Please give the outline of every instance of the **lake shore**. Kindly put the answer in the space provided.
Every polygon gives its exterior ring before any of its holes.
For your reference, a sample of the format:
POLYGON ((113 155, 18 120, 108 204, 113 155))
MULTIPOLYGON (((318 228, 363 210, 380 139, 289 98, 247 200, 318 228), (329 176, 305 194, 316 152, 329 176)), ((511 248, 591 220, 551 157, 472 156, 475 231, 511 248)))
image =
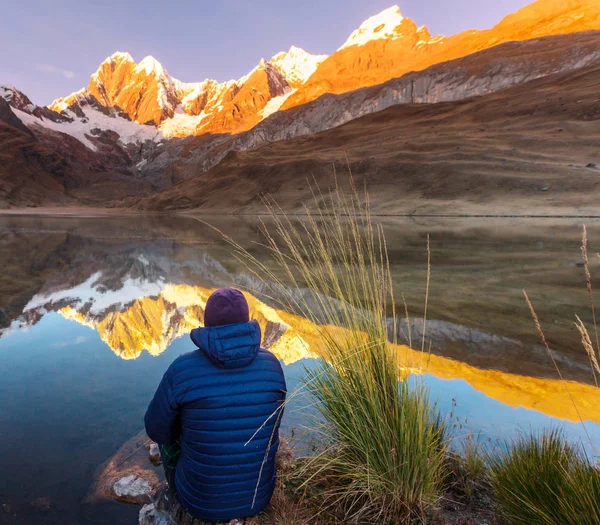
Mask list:
MULTIPOLYGON (((260 216, 264 214, 254 210, 237 210, 226 212, 219 212, 212 209, 203 210, 199 209, 170 211, 148 211, 130 208, 103 208, 79 206, 75 207, 32 207, 0 209, 0 216, 38 216, 84 218, 102 217, 161 216, 199 217, 218 216, 230 217, 260 216)), ((582 210, 575 213, 572 208, 557 208, 547 207, 541 208, 534 213, 521 210, 505 210, 495 207, 470 206, 462 213, 450 213, 445 206, 438 211, 434 208, 426 211, 405 213, 399 212, 374 212, 369 215, 374 218, 411 218, 470 219, 488 218, 525 219, 600 219, 600 210, 582 210)), ((290 212, 284 211, 281 215, 292 217, 308 217, 309 213, 300 211, 290 212)), ((265 211, 264 215, 271 215, 265 211)))

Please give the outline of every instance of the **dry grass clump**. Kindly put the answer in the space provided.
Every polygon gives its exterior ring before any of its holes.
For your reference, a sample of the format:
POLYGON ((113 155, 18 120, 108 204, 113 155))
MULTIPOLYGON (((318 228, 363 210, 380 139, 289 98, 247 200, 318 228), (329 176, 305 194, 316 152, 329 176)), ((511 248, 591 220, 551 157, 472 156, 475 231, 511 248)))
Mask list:
POLYGON ((322 484, 323 513, 334 507, 345 523, 402 523, 423 518, 441 498, 448 473, 446 427, 421 380, 407 381, 405 371, 412 364, 402 363, 395 349, 396 317, 391 275, 383 229, 372 224, 367 197, 363 200, 352 185, 347 193, 338 187, 327 195, 314 191, 316 213, 306 209, 307 218, 295 223, 271 201, 266 201, 270 221, 268 229, 263 224, 264 248, 272 255, 275 268, 265 265, 230 238, 237 255, 261 284, 261 294, 285 310, 301 315, 317 325, 322 346, 318 353, 324 357, 308 375, 302 391, 311 396, 323 420, 314 429, 321 437, 321 450, 303 468, 305 480, 299 488, 305 490, 315 483, 322 484))
MULTIPOLYGON (((304 386, 293 395, 309 394, 322 419, 311 429, 319 435, 321 447, 316 455, 294 465, 294 474, 281 476, 272 508, 264 515, 269 522, 304 525, 310 523, 394 523, 429 522, 451 481, 468 500, 479 491, 492 487, 501 514, 510 524, 600 524, 600 472, 580 450, 568 444, 559 431, 548 431, 519 438, 488 458, 474 440, 463 439, 459 456, 448 453, 448 428, 421 379, 408 379, 406 371, 420 364, 402 362, 395 350, 397 329, 392 281, 383 229, 372 224, 367 195, 362 200, 353 185, 347 193, 338 187, 327 195, 314 191, 314 212, 307 208, 304 220, 295 222, 272 201, 265 200, 270 226, 263 225, 264 243, 259 246, 271 254, 273 264, 263 263, 231 238, 226 238, 259 285, 253 292, 284 310, 305 317, 316 325, 322 348, 310 348, 323 357, 312 370, 308 370, 304 386)), ((588 289, 592 305, 596 349, 584 323, 577 317, 577 325, 597 384, 600 354, 585 229, 582 248, 588 289)), ((540 336, 561 380, 561 374, 530 299, 525 295, 540 336)), ((577 411, 577 404, 564 380, 565 390, 577 411)))
MULTIPOLYGON (((594 459, 590 459, 582 449, 569 444, 560 431, 551 430, 518 438, 514 443, 507 445, 503 453, 492 458, 492 485, 501 513, 509 523, 551 525, 600 525, 600 478, 595 447, 584 422, 580 416, 580 422, 586 434, 594 459)), ((598 388, 600 345, 598 334, 592 281, 589 263, 587 231, 584 225, 581 248, 587 289, 590 300, 596 347, 583 321, 577 315, 575 325, 580 334, 582 345, 588 357, 594 381, 598 388)), ((541 339, 575 409, 579 415, 576 401, 572 395, 549 346, 535 310, 526 292, 524 294, 541 339)))
POLYGON ((487 450, 482 445, 479 440, 480 437, 471 433, 464 436, 459 440, 457 453, 451 456, 454 475, 455 489, 461 493, 468 502, 473 499, 477 492, 488 489, 489 479, 489 470, 487 450))

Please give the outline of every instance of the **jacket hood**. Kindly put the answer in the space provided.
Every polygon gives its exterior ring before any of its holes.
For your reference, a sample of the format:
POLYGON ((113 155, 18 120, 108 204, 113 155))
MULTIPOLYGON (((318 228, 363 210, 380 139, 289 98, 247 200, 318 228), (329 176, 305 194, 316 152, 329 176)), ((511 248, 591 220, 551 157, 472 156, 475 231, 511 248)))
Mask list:
POLYGON ((218 326, 197 328, 191 331, 190 336, 195 345, 218 367, 227 369, 242 368, 252 363, 259 351, 261 339, 261 330, 258 322, 254 321, 218 326))

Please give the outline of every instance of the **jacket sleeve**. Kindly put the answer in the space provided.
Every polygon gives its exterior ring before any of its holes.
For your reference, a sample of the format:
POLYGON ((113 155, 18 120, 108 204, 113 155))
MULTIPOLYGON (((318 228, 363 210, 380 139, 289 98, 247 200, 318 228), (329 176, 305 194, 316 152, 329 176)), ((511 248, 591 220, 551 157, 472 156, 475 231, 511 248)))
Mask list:
POLYGON ((169 369, 164 375, 150 404, 145 415, 145 426, 147 435, 153 440, 160 444, 167 445, 172 444, 179 439, 180 429, 179 407, 177 405, 171 382, 171 370, 169 369))

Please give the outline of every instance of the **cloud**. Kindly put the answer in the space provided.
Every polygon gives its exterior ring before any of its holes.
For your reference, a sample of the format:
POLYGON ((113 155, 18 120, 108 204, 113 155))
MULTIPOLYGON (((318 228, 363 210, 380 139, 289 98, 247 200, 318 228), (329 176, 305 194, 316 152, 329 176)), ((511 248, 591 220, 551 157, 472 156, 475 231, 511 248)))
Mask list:
POLYGON ((63 76, 68 79, 73 79, 78 75, 74 72, 69 70, 64 70, 50 64, 36 64, 36 69, 42 72, 54 74, 59 74, 63 76))

